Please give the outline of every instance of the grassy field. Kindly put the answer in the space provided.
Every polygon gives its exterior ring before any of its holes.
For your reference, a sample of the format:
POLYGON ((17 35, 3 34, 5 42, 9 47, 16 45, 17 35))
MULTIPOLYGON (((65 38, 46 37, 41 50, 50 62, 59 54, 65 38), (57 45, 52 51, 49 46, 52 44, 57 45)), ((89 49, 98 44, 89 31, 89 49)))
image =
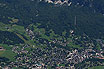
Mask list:
POLYGON ((14 61, 15 60, 14 57, 15 56, 17 55, 11 51, 13 50, 6 50, 4 51, 0 51, 1 55, 0 53, 0 57, 5 57, 9 59, 11 60, 9 61, 14 61))
POLYGON ((4 52, 6 51, 0 51, 0 57, 4 52))
POLYGON ((81 45, 75 45, 71 40, 68 45, 68 47, 72 48, 76 48, 81 49, 84 48, 79 46, 81 45))
POLYGON ((15 31, 21 34, 25 33, 25 30, 23 26, 16 25, 16 24, 13 25, 9 24, 5 24, 1 22, 0 23, 0 31, 5 31, 14 32, 15 31))
POLYGON ((18 36, 26 43, 31 44, 29 42, 24 39, 21 35, 24 35, 28 40, 29 38, 29 36, 27 35, 23 26, 15 25, 16 24, 13 25, 9 24, 5 24, 1 22, 0 23, 0 31, 6 31, 13 32, 18 36), (7 30, 7 28, 8 28, 8 29, 7 30), (18 33, 15 33, 16 32, 18 33))
POLYGON ((4 51, 0 51, 0 57, 5 57, 9 59, 11 60, 9 61, 14 61, 14 56, 16 55, 14 52, 13 53, 11 49, 13 48, 5 44, 0 44, 0 46, 2 46, 5 50, 4 51))
POLYGON ((87 69, 104 69, 104 66, 94 66, 96 67, 91 67, 87 69))

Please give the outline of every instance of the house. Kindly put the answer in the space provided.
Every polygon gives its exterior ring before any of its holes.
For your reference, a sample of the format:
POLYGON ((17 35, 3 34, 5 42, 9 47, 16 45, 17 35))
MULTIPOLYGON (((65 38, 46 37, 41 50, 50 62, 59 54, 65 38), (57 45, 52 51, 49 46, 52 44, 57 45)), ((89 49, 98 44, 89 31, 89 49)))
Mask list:
POLYGON ((0 47, 0 51, 6 50, 2 47, 0 47))

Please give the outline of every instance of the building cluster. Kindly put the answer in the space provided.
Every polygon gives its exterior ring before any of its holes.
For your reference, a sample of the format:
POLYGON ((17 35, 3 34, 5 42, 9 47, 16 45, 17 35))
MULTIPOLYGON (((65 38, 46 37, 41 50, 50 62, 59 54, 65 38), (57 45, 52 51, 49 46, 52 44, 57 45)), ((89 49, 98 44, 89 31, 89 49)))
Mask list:
POLYGON ((35 38, 34 35, 33 31, 27 28, 26 27, 26 32, 30 37, 31 39, 35 38))
MULTIPOLYGON (((70 0, 45 0, 43 1, 50 3, 58 5, 57 4, 63 5, 64 4, 68 4, 69 7, 72 3, 70 0)), ((41 1, 43 0, 39 0, 41 1)))
POLYGON ((12 49, 13 52, 17 53, 17 55, 15 57, 16 60, 13 62, 11 62, 5 66, 9 68, 18 67, 16 68, 20 67, 18 68, 22 67, 31 69, 31 68, 38 69, 46 69, 50 66, 57 69, 68 69, 66 68, 74 69, 76 64, 80 63, 87 59, 92 58, 94 58, 103 59, 104 55, 101 55, 104 53, 103 51, 99 51, 99 52, 92 49, 87 49, 80 51, 79 51, 76 49, 75 49, 71 51, 67 50, 63 48, 59 48, 55 46, 54 47, 50 46, 43 49, 41 48, 34 48, 28 45, 22 45, 24 46, 19 47, 21 46, 14 46, 12 49), (28 51, 26 50, 27 48, 28 50, 28 51))

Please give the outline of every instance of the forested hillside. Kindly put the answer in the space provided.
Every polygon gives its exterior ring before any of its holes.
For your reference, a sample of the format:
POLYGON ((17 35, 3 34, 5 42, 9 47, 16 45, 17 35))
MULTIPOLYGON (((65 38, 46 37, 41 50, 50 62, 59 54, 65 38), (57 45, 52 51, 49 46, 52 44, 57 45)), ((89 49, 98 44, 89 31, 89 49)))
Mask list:
MULTIPOLYGON (((0 8, 1 12, 0 10, 1 15, 0 16, 1 22, 6 23, 8 24, 10 19, 7 18, 9 17, 13 17, 18 19, 19 21, 19 22, 15 24, 21 25, 25 27, 26 27, 30 24, 34 23, 38 23, 37 22, 42 24, 42 26, 40 26, 48 30, 48 29, 52 29, 56 32, 54 33, 60 34, 65 30, 70 31, 68 30, 73 29, 77 28, 76 29, 75 31, 80 34, 85 33, 90 36, 94 36, 99 38, 99 37, 103 36, 104 32, 103 34, 104 27, 103 29, 104 24, 103 21, 104 23, 103 17, 104 19, 103 12, 103 2, 102 0, 96 1, 95 0, 91 2, 93 6, 94 7, 90 7, 88 6, 87 8, 87 5, 83 6, 78 5, 78 6, 75 7, 74 4, 75 2, 76 4, 77 0, 76 1, 72 0, 73 3, 72 6, 68 7, 69 6, 55 6, 51 4, 48 4, 44 2, 39 2, 28 0, 21 0, 23 1, 18 0, 14 1, 10 0, 3 0, 3 1, 1 0, 1 6, 0 8), (76 18, 76 26, 75 23, 75 16, 76 18)), ((79 0, 78 3, 81 3, 79 0)), ((84 3, 83 1, 82 4, 84 3)), ((88 3, 90 3, 89 1, 88 3)))

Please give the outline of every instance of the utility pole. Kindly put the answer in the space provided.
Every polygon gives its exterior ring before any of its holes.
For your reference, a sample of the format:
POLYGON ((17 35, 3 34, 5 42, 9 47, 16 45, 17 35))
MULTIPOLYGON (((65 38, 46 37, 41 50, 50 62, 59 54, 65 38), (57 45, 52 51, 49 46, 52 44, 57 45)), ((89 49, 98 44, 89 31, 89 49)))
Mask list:
POLYGON ((78 24, 77 23, 77 17, 75 15, 74 21, 74 25, 78 24))

